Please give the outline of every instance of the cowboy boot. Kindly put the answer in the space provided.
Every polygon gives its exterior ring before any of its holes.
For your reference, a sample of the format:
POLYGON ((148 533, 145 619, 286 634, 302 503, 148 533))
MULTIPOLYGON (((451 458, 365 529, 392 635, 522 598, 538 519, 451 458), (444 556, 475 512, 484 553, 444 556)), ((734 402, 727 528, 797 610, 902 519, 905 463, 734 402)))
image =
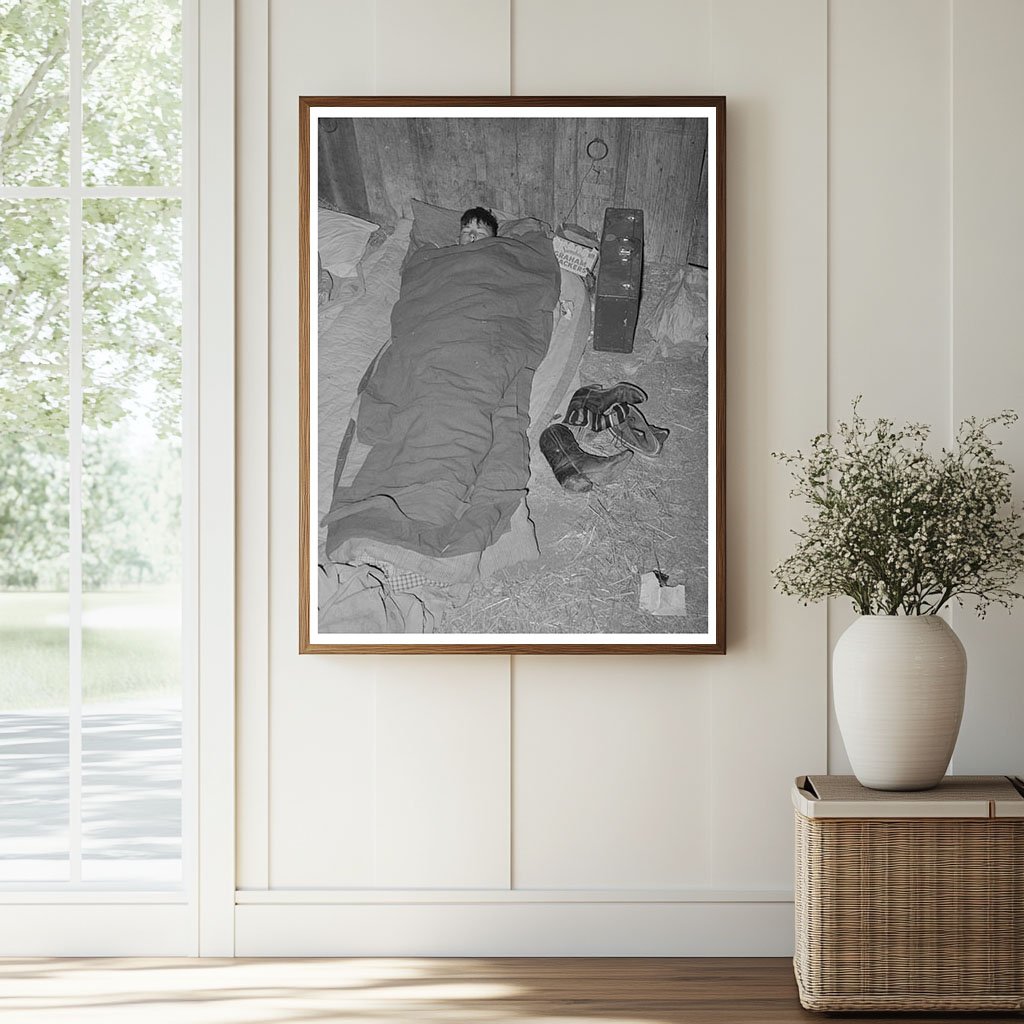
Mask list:
POLYGON ((575 426, 588 426, 596 432, 622 422, 626 417, 629 408, 646 400, 648 395, 634 383, 620 382, 609 387, 598 385, 587 385, 578 389, 571 398, 563 422, 575 426))
POLYGON ((654 458, 660 455, 670 431, 666 428, 658 427, 648 422, 640 410, 631 406, 622 422, 611 425, 610 432, 627 448, 649 458, 654 458))
POLYGON ((632 451, 625 451, 607 458, 586 453, 579 446, 571 430, 563 424, 552 424, 542 432, 539 441, 539 447, 562 488, 573 493, 583 493, 591 490, 595 482, 605 482, 615 477, 632 457, 632 451))

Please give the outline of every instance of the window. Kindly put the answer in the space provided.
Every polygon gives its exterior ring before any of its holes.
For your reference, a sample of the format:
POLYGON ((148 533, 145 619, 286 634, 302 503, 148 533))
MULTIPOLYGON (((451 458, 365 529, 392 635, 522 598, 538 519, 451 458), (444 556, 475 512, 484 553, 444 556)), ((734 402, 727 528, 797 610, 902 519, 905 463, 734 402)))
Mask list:
POLYGON ((183 5, 180 0, 0 0, 0 885, 7 887, 181 889, 183 830, 188 834, 191 770, 182 750, 189 745, 193 627, 182 611, 194 582, 194 554, 189 543, 194 430, 182 413, 190 362, 185 269, 194 246, 183 159, 183 5))

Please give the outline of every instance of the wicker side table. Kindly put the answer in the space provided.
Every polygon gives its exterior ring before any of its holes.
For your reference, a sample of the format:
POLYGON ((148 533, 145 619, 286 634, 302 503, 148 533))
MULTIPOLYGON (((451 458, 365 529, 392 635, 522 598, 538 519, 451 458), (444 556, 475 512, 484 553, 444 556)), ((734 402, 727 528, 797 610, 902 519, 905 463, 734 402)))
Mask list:
POLYGON ((794 965, 801 1003, 807 1009, 825 1011, 974 1010, 1024 1009, 1024 783, 1007 777, 948 777, 934 790, 915 793, 890 793, 864 789, 850 776, 798 777, 792 793, 796 819, 796 939, 794 965))

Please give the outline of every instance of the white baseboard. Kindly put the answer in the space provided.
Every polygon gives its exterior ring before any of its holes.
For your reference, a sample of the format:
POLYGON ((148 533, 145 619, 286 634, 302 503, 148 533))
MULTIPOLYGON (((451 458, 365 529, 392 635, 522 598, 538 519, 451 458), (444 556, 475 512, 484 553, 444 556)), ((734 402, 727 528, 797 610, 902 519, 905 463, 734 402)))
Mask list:
POLYGON ((26 899, 0 905, 0 957, 194 956, 198 954, 196 915, 193 908, 185 904, 148 905, 106 902, 105 894, 98 894, 90 902, 60 904, 47 901, 29 903, 26 899))
POLYGON ((286 900, 272 904, 273 893, 264 893, 259 901, 240 902, 236 907, 236 956, 791 956, 793 952, 793 903, 776 899, 711 902, 707 900, 653 902, 500 900, 421 902, 340 902, 340 895, 327 904, 286 900))

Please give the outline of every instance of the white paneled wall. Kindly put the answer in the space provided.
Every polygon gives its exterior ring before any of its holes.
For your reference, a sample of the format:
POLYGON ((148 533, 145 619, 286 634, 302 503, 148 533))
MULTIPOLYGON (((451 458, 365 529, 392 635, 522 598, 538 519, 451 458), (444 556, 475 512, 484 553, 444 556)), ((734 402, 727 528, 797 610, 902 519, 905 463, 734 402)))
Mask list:
POLYGON ((293 669, 287 680, 273 681, 271 706, 270 779, 269 815, 259 841, 270 848, 269 879, 242 875, 243 887, 302 887, 321 885, 368 887, 376 886, 376 731, 377 675, 374 664, 332 666, 325 658, 301 674, 293 669))
POLYGON ((369 6, 375 10, 376 22, 372 51, 374 59, 375 83, 370 93, 383 95, 505 95, 508 91, 510 52, 507 44, 510 18, 508 0, 429 0, 387 0, 369 6))
POLYGON ((924 420, 944 434, 948 430, 949 306, 950 253, 949 232, 949 41, 947 4, 922 0, 835 0, 830 4, 829 129, 829 396, 832 419, 846 418, 852 398, 862 393, 864 415, 924 420))
POLYGON ((376 722, 375 856, 378 888, 508 888, 510 875, 510 718, 509 658, 496 656, 447 657, 444 665, 427 665, 420 671, 403 672, 388 659, 389 672, 378 679, 376 722))
MULTIPOLYGON (((852 399, 862 394, 861 412, 868 418, 917 419, 934 425, 937 435, 945 438, 949 425, 950 279, 949 70, 949 13, 947 5, 926 0, 831 0, 829 36, 829 271, 828 378, 830 425, 849 418, 852 399)), ((849 601, 831 602, 829 650, 855 617, 849 601)), ((851 770, 834 717, 830 729, 829 766, 834 773, 851 770)))
MULTIPOLYGON (((1018 128, 1024 97, 1024 66, 1017 51, 1024 36, 1024 4, 1011 0, 953 0, 952 11, 953 146, 952 151, 952 337, 950 389, 954 422, 1012 407, 1024 416, 1024 189, 1020 169, 1024 162, 1024 137, 1018 128)), ((966 611, 954 611, 954 624, 969 654, 969 684, 961 738, 953 759, 959 772, 1024 771, 1024 607, 1018 607, 1011 617, 997 608, 982 622, 966 611)), ((1005 438, 1004 456, 1024 475, 1024 426, 1018 424, 1005 438)), ((1017 478, 1017 496, 1024 498, 1024 477, 1017 478)))
MULTIPOLYGON (((788 552, 800 512, 771 450, 794 448, 841 416, 859 391, 868 413, 927 418, 944 434, 959 415, 1022 403, 1022 199, 1014 171, 1024 153, 1014 124, 1024 87, 1013 45, 1024 27, 1017 0, 772 0, 639 0, 625 8, 612 0, 247 0, 239 5, 239 277, 240 539, 238 952, 246 953, 785 954, 791 947, 789 784, 796 774, 844 766, 841 744, 828 728, 828 650, 846 610, 803 607, 772 593, 769 568, 788 552), (724 94, 727 98, 728 244, 728 655, 710 658, 297 656, 297 99, 299 95, 510 93, 525 94, 724 94), (269 238, 258 229, 269 210, 269 238)), ((1024 719, 1020 629, 997 614, 981 625, 956 620, 972 656, 972 695, 956 767, 989 772, 1024 769, 1008 708, 1024 719)), ((1024 466, 1021 430, 1006 450, 1024 466)))
POLYGON ((728 656, 709 665, 713 715, 713 776, 715 783, 713 882, 722 889, 790 889, 792 869, 790 786, 795 775, 825 769, 826 673, 823 608, 807 609, 770 593, 769 569, 787 552, 799 512, 788 499, 784 476, 770 458, 772 449, 792 447, 825 427, 825 170, 825 7, 814 0, 781 0, 768 4, 738 0, 718 0, 712 6, 712 80, 707 87, 728 96, 728 224, 727 440, 728 452, 728 656))
POLYGON ((236 410, 238 441, 236 457, 236 490, 239 509, 236 524, 236 608, 238 641, 236 655, 237 690, 236 695, 236 806, 248 809, 236 817, 236 884, 267 885, 269 848, 267 826, 269 731, 268 681, 270 588, 268 567, 269 545, 269 282, 269 15, 264 4, 242 4, 237 11, 236 151, 239 155, 236 178, 236 329, 240 350, 236 354, 236 410))
POLYGON ((666 889, 711 885, 712 734, 710 690, 705 678, 684 678, 675 659, 657 655, 643 660, 641 672, 634 657, 590 658, 578 668, 555 656, 514 659, 513 828, 513 885, 525 889, 666 889))
POLYGON ((711 95, 711 35, 714 4, 708 0, 634 0, 628 6, 628 15, 621 4, 588 0, 513 0, 511 4, 512 91, 520 95, 711 95))

